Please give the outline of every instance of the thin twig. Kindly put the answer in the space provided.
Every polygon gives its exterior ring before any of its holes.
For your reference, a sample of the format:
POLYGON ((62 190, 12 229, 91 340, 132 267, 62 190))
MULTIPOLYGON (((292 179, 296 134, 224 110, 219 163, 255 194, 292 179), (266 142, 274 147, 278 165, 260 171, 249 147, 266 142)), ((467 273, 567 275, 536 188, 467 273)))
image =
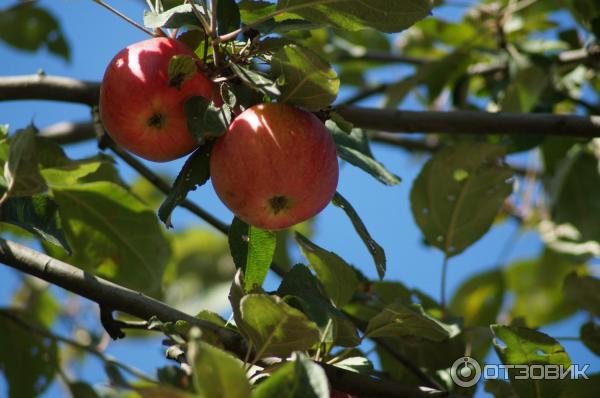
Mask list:
MULTIPOLYGON (((121 18, 150 36, 156 37, 160 35, 160 33, 155 33, 147 29, 141 25, 114 8, 106 3, 102 0, 92 0, 95 2, 121 18)), ((163 35, 164 37, 164 32, 163 35)))

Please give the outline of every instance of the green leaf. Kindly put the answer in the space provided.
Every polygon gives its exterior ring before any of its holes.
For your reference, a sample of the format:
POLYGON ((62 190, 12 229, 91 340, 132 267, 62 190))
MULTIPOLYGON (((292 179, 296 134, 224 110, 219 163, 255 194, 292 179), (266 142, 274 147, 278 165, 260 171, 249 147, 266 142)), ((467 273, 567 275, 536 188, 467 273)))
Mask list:
POLYGON ((271 231, 263 230, 247 224, 241 220, 235 217, 230 228, 229 237, 230 250, 236 266, 244 271, 244 284, 246 293, 252 291, 261 286, 267 275, 275 253, 276 243, 276 239, 275 234, 271 231))
POLYGON ((201 96, 195 96, 186 100, 184 104, 184 111, 188 130, 197 140, 201 144, 205 143, 207 136, 216 137, 223 135, 226 132, 230 122, 232 120, 231 109, 225 105, 218 107, 211 100, 201 96))
MULTIPOLYGON (((132 396, 128 395, 125 397, 130 398, 196 398, 203 395, 192 394, 183 390, 174 388, 167 385, 151 385, 137 386, 137 385, 132 387, 137 394, 132 396)), ((80 398, 75 396, 74 398, 80 398)), ((181 378, 181 375, 178 376, 181 378)))
POLYGON ((212 141, 208 141, 206 144, 202 145, 194 152, 189 156, 174 182, 170 191, 158 211, 158 215, 161 221, 168 227, 172 227, 171 219, 171 215, 174 209, 185 200, 188 193, 205 184, 210 177, 209 162, 212 145, 212 141))
POLYGON ((600 373, 596 373, 589 376, 589 379, 581 378, 569 380, 563 388, 559 398, 585 398, 594 397, 600 389, 600 373))
POLYGON ((424 312, 421 306, 417 306, 409 307, 399 302, 394 302, 369 321, 365 335, 367 337, 416 337, 438 342, 444 341, 456 334, 454 328, 444 324, 433 318, 424 312))
POLYGON ((89 271, 95 270, 99 274, 134 289, 149 293, 155 293, 159 290, 164 268, 169 256, 169 245, 164 237, 157 219, 150 209, 122 187, 109 182, 95 182, 74 186, 54 187, 51 192, 59 206, 59 210, 68 241, 73 249, 73 254, 69 261, 89 271))
POLYGON ((174 55, 169 62, 168 69, 169 84, 171 87, 175 87, 179 89, 183 83, 193 77, 198 71, 196 60, 192 56, 188 55, 174 55))
POLYGON ((46 47, 49 52, 59 56, 69 62, 70 56, 70 52, 68 44, 59 23, 54 16, 42 8, 37 7, 34 3, 19 3, 0 12, 0 38, 8 44, 18 49, 30 52, 34 52, 46 47))
POLYGON ((281 93, 275 82, 263 74, 241 66, 236 64, 232 64, 231 67, 234 73, 248 86, 255 90, 274 98, 279 96, 281 93))
POLYGON ((198 398, 246 398, 250 396, 250 386, 242 366, 242 362, 229 354, 205 342, 193 338, 188 349, 188 362, 192 367, 192 379, 198 398))
POLYGON ((598 160, 591 154, 584 151, 580 152, 565 159, 550 188, 552 198, 554 199, 552 209, 553 221, 558 224, 571 224, 579 231, 578 241, 592 241, 600 242, 600 223, 596 222, 595 215, 600 214, 600 174, 598 168, 598 160))
POLYGON ((564 290, 566 297, 574 302, 582 308, 587 310, 596 316, 600 316, 600 280, 591 276, 581 276, 571 272, 565 279, 564 284, 564 290))
POLYGON ((450 311, 455 315, 464 317, 464 327, 485 326, 495 322, 503 302, 505 288, 504 283, 504 279, 502 271, 497 269, 477 274, 462 283, 454 295, 449 306, 450 311))
POLYGON ((69 391, 73 397, 78 398, 98 398, 100 397, 93 388, 92 386, 85 382, 78 381, 74 382, 68 383, 68 387, 69 391))
POLYGON ((39 238, 53 244, 61 247, 70 253, 71 251, 62 229, 61 220, 56 202, 46 195, 35 195, 31 197, 22 197, 8 198, 6 202, 2 205, 2 210, 0 213, 0 221, 15 225, 24 229, 30 232, 39 238))
POLYGON ((325 250, 312 242, 301 234, 296 231, 295 238, 305 257, 308 259, 311 266, 315 271, 328 296, 339 309, 348 303, 358 286, 358 282, 356 272, 340 257, 336 254, 325 250))
POLYGON ((303 355, 297 354, 295 360, 287 363, 275 371, 269 378, 258 385, 252 394, 252 398, 270 398, 274 397, 297 398, 330 398, 329 383, 324 370, 318 365, 303 355))
POLYGON ((565 299, 563 292, 563 282, 566 276, 580 265, 568 256, 564 256, 550 250, 545 250, 539 259, 520 261, 510 265, 504 272, 507 290, 513 297, 512 307, 510 311, 511 318, 520 317, 525 319, 527 325, 534 326, 540 326, 558 321, 567 317, 574 313, 576 308, 572 303, 565 299))
POLYGON ((289 44, 278 50, 272 57, 272 73, 278 77, 277 81, 284 81, 280 84, 281 92, 278 101, 282 103, 286 102, 297 106, 316 111, 328 106, 336 99, 339 88, 340 82, 335 72, 328 63, 320 58, 316 53, 295 44, 289 44))
MULTIPOLYGON (((571 365, 571 361, 561 345, 553 338, 543 333, 522 327, 516 327, 497 325, 490 325, 495 338, 493 342, 495 350, 504 365, 530 365, 534 364, 543 365, 563 365, 565 369, 571 365)), ((563 380, 515 379, 515 370, 508 369, 508 373, 513 387, 520 397, 554 397, 558 396, 563 386, 563 380)))
POLYGON ((236 30, 240 27, 240 11, 237 4, 234 0, 221 0, 216 3, 217 5, 217 27, 218 35, 223 35, 236 30))
POLYGON ((411 206, 413 215, 428 243, 440 249, 448 256, 458 255, 487 232, 508 195, 512 192, 512 171, 502 163, 503 148, 488 144, 463 142, 454 146, 446 147, 438 152, 427 162, 414 182, 411 192, 411 206))
POLYGON ((0 369, 8 384, 7 393, 7 398, 34 398, 42 395, 53 381, 58 364, 58 355, 56 341, 44 338, 15 323, 4 315, 5 312, 11 316, 21 317, 20 313, 0 308, 0 339, 2 346, 0 353, 0 369))
POLYGON ((261 286, 266 277, 272 261, 276 245, 276 241, 275 234, 271 231, 263 230, 249 225, 248 244, 248 252, 246 264, 244 271, 246 291, 254 290, 254 286, 261 286))
POLYGON ((321 336, 319 341, 329 343, 334 343, 341 346, 354 346, 360 344, 360 339, 354 326, 344 317, 342 313, 333 306, 328 298, 324 296, 318 281, 306 266, 298 264, 285 274, 281 283, 277 291, 277 295, 284 297, 287 303, 299 309, 308 316, 310 320, 316 323, 319 328, 321 336))
POLYGON ((386 270, 386 257, 383 249, 371 236, 358 214, 349 202, 337 191, 332 199, 332 203, 343 210, 350 219, 355 229, 371 254, 375 263, 378 275, 382 280, 384 278, 386 270))
MULTIPOLYGON (((186 3, 169 9, 161 13, 154 13, 150 11, 144 11, 144 25, 148 28, 152 29, 161 28, 169 28, 174 29, 189 26, 198 26, 199 22, 192 9, 192 5, 186 3)), ((198 13, 204 14, 202 7, 198 5, 194 5, 198 13)))
POLYGON ((387 0, 371 0, 367 2, 360 0, 278 0, 277 7, 278 11, 295 13, 311 21, 354 31, 366 28, 372 28, 389 33, 402 31, 430 14, 432 4, 431 0, 407 0, 391 2, 387 0))
POLYGON ((491 379, 485 381, 485 391, 491 394, 493 394, 494 398, 519 398, 519 397, 508 382, 498 379, 491 379))
POLYGON ((240 302, 241 318, 242 323, 238 325, 244 334, 249 338, 256 350, 257 359, 270 356, 286 357, 295 351, 303 351, 310 348, 319 341, 319 330, 316 324, 308 319, 303 313, 285 303, 280 298, 263 294, 250 294, 243 297, 240 302))
POLYGON ((582 325, 580 329, 580 337, 582 342, 594 353, 600 357, 600 325, 592 321, 589 321, 582 325))
POLYGON ((538 102, 544 90, 550 83, 548 77, 549 71, 536 66, 529 66, 518 71, 506 89, 499 105, 504 112, 519 112, 526 113, 532 111, 535 106, 538 102))
POLYGON ((350 134, 348 134, 338 127, 335 122, 328 120, 326 126, 332 135, 336 144, 338 156, 349 163, 360 168, 371 175, 383 184, 390 186, 400 183, 401 179, 397 176, 390 172, 379 162, 375 160, 371 151, 366 133, 361 129, 357 128, 353 128, 350 134))
POLYGON ((39 171, 35 137, 36 133, 35 127, 29 126, 28 128, 19 131, 12 136, 10 140, 10 146, 7 161, 4 166, 4 177, 6 181, 7 189, 5 195, 10 196, 30 196, 44 192, 47 188, 46 182, 39 171))
POLYGON ((299 19, 286 19, 278 21, 274 19, 270 19, 255 26, 252 28, 258 31, 264 35, 275 34, 283 34, 289 32, 296 32, 306 30, 311 30, 320 28, 322 25, 313 23, 305 20, 299 19))
POLYGON ((41 174, 50 187, 55 186, 73 185, 88 182, 101 181, 110 181, 120 185, 125 185, 120 178, 116 169, 114 159, 105 154, 100 154, 86 158, 74 160, 67 157, 62 147, 49 139, 37 136, 36 139, 36 152, 41 174))

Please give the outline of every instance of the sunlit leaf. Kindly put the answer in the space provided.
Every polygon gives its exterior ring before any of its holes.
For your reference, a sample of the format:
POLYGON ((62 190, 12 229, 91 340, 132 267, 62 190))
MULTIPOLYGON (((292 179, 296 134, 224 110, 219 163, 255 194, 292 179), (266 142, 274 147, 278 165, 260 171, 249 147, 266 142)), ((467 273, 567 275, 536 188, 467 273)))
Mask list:
POLYGON ((169 255, 169 246, 163 235, 158 220, 151 210, 130 193, 121 187, 109 182, 95 182, 75 186, 55 187, 51 191, 59 206, 59 210, 67 238, 73 250, 73 254, 68 261, 89 271, 93 271, 129 287, 150 293, 156 293, 159 288, 164 268, 169 255))
POLYGON ((296 351, 302 351, 310 348, 319 341, 319 330, 315 323, 309 320, 303 313, 287 304, 280 298, 263 294, 250 294, 243 297, 240 302, 241 316, 242 323, 238 325, 244 333, 250 340, 255 348, 258 358, 269 356, 276 356, 285 357, 296 351))
POLYGON ((385 0, 373 0, 366 2, 359 0, 278 0, 277 7, 278 11, 292 12, 314 22, 322 23, 349 30, 359 30, 370 27, 385 32, 398 32, 407 28, 429 14, 433 3, 429 0, 407 0, 392 2, 385 0))
MULTIPOLYGON (((491 329, 495 337, 493 344, 497 353, 503 364, 508 365, 561 365, 566 368, 571 365, 571 361, 564 349, 555 339, 543 333, 531 329, 498 325, 492 325, 491 329)), ((554 397, 558 396, 563 386, 563 380, 541 380, 537 378, 514 378, 519 370, 507 369, 512 385, 519 396, 528 396, 554 397)))
POLYGON ((259 384, 257 388, 253 391, 252 398, 268 398, 275 397, 298 398, 330 398, 329 382, 323 369, 318 365, 303 355, 298 355, 293 362, 288 362, 271 375, 267 380, 259 384))
POLYGON ((329 64, 312 51, 294 44, 290 44, 283 47, 274 54, 271 65, 274 75, 278 76, 278 81, 283 80, 283 84, 280 85, 281 91, 278 102, 285 102, 312 110, 318 110, 326 107, 332 103, 336 98, 340 83, 336 73, 329 64))
POLYGON ((192 378, 197 394, 198 398, 248 398, 250 395, 250 386, 247 379, 240 360, 221 350, 205 342, 197 340, 192 340, 188 349, 188 361, 191 365, 193 370, 192 378))
POLYGON ((254 291, 255 286, 261 286, 266 277, 272 261, 276 246, 276 239, 275 234, 271 231, 263 230, 247 224, 241 220, 235 217, 230 228, 229 237, 230 250, 235 263, 237 267, 242 269, 244 273, 244 283, 246 292, 254 291))
POLYGON ((487 326, 495 321, 503 302, 505 289, 503 275, 500 270, 492 270, 477 274, 462 283, 454 295, 450 303, 449 308, 453 314, 464 318, 464 324, 466 327, 479 326, 487 326))

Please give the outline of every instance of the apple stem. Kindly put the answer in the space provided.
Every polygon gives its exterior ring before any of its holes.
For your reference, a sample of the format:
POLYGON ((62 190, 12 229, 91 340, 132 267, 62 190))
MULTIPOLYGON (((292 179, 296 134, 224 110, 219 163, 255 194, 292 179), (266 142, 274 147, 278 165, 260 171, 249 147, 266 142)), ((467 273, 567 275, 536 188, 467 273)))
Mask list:
POLYGON ((154 37, 160 36, 164 36, 164 32, 158 28, 156 33, 149 30, 125 15, 106 3, 102 0, 92 0, 96 3, 102 6, 108 10, 126 21, 137 28, 141 30, 145 33, 150 35, 154 37))

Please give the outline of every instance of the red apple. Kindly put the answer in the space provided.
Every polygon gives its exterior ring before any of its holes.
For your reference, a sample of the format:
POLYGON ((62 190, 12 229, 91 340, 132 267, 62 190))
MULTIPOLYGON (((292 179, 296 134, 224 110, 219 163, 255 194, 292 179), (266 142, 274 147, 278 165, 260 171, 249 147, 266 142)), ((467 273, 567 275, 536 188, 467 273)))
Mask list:
POLYGON ((272 230, 285 228, 306 220, 320 212, 330 201, 335 192, 338 180, 338 166, 335 143, 323 123, 311 113, 283 104, 260 104, 245 110, 233 121, 225 135, 217 139, 212 150, 210 164, 211 179, 217 195, 234 214, 247 223, 260 228, 272 230))
POLYGON ((176 55, 187 55, 195 57, 194 53, 182 43, 173 39, 161 37, 147 40, 130 45, 118 53, 107 67, 101 87, 100 102, 100 113, 103 124, 114 141, 128 150, 146 159, 160 162, 176 159, 194 150, 199 144, 188 131, 183 107, 186 100, 193 96, 212 97, 214 84, 203 75, 200 71, 178 85, 169 80, 168 68, 171 58, 176 55))

